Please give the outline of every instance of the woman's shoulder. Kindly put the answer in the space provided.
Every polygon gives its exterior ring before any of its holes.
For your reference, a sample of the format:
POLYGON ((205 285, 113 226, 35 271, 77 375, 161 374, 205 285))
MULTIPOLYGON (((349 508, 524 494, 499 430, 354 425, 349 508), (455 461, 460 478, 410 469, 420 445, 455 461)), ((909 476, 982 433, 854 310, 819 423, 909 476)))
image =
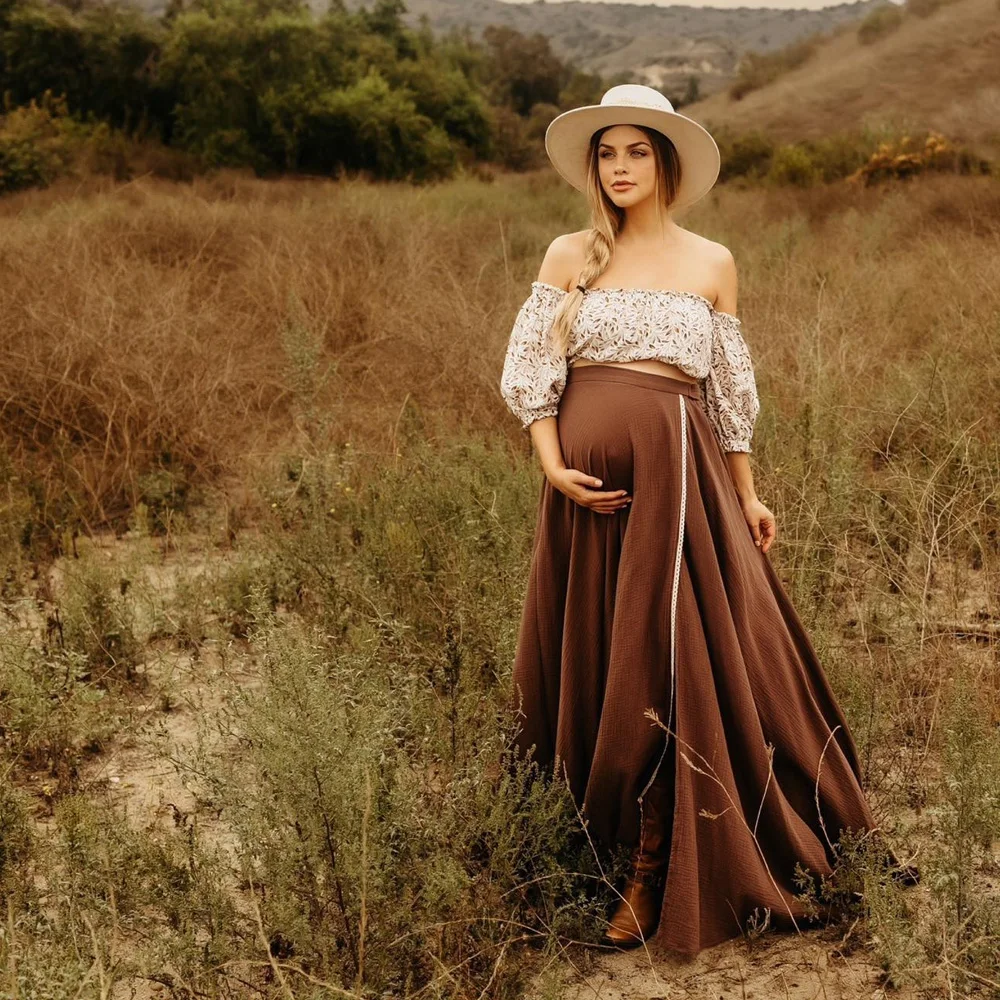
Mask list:
POLYGON ((684 230, 689 259, 701 266, 707 283, 714 291, 714 308, 720 313, 734 313, 736 308, 737 288, 737 278, 735 261, 729 248, 724 244, 688 230, 684 230))
POLYGON ((720 242, 711 239, 693 231, 685 229, 684 233, 691 252, 697 254, 708 265, 723 266, 733 259, 731 252, 727 246, 720 242))
POLYGON ((586 241, 590 230, 582 230, 577 232, 562 234, 553 238, 546 251, 538 275, 538 280, 567 290, 577 280, 577 276, 582 268, 586 258, 586 241))

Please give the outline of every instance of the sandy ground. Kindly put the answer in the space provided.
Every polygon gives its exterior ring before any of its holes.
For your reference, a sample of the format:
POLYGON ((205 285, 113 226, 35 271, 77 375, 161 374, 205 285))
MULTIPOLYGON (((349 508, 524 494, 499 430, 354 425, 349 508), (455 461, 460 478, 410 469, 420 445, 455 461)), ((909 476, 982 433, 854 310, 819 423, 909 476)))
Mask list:
POLYGON ((570 955, 558 966, 563 1000, 670 1000, 677 997, 698 1000, 850 1000, 917 997, 910 990, 882 990, 883 974, 861 950, 852 954, 849 941, 842 946, 839 937, 828 941, 824 932, 809 932, 802 935, 776 934, 757 941, 750 950, 740 939, 704 951, 690 961, 669 962, 640 953, 601 954, 576 962, 570 955))

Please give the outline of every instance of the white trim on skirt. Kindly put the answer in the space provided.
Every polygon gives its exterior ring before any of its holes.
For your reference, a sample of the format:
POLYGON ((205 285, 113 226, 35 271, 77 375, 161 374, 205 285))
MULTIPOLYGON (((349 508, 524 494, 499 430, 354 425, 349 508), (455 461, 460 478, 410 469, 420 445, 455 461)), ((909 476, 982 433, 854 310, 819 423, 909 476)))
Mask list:
POLYGON ((641 812, 643 798, 655 779, 666 753, 670 737, 669 728, 671 724, 676 683, 675 652, 675 625, 677 601, 685 526, 687 493, 687 445, 686 422, 686 403, 684 394, 678 393, 680 408, 680 444, 681 494, 670 608, 670 697, 668 713, 665 723, 669 730, 665 733, 664 747, 652 775, 640 794, 638 800, 641 812))

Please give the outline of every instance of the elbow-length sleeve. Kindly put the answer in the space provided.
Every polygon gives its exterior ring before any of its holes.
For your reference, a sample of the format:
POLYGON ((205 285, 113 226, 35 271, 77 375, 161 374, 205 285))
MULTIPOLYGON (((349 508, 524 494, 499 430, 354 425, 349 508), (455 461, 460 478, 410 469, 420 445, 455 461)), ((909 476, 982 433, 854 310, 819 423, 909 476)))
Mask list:
POLYGON ((535 420, 556 415, 561 396, 565 388, 567 373, 567 360, 550 349, 546 336, 560 301, 559 290, 535 281, 530 294, 519 310, 509 337, 500 384, 501 393, 508 407, 526 428, 535 420))
POLYGON ((724 312, 713 312, 711 361, 709 373, 702 384, 702 398, 724 452, 751 452, 751 440, 755 422, 760 408, 751 356, 742 334, 740 320, 732 314, 724 312))

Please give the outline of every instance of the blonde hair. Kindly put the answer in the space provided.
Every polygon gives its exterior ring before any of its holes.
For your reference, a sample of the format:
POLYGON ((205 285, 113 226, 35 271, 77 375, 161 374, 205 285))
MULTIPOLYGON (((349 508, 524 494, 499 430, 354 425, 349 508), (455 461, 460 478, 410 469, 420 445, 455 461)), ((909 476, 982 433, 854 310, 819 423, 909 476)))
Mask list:
MULTIPOLYGON (((605 192, 600 181, 598 151, 602 135, 610 126, 606 126, 591 135, 588 157, 587 195, 591 218, 591 227, 587 238, 585 263, 577 281, 586 288, 606 270, 612 259, 616 238, 625 220, 625 210, 614 203, 605 192)), ((654 197, 658 216, 662 219, 662 210, 672 204, 676 196, 681 176, 681 166, 674 144, 663 133, 651 128, 635 125, 637 129, 646 135, 653 149, 656 161, 654 197)), ((559 305, 548 333, 550 347, 559 354, 565 356, 569 347, 572 328, 584 294, 575 284, 559 305)))

